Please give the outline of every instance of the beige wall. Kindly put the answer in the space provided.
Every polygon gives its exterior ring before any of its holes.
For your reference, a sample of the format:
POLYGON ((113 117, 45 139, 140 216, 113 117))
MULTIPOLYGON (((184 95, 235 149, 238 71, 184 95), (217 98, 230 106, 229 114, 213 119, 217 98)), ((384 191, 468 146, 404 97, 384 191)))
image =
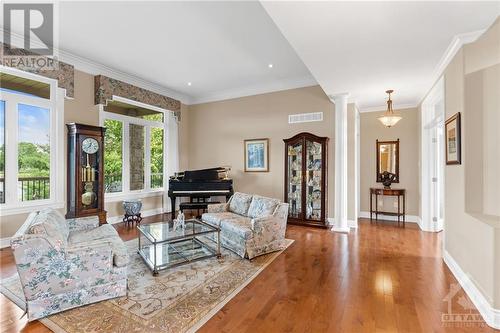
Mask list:
MULTIPOLYGON (((482 157, 478 160, 474 160, 474 150, 483 150, 482 146, 469 146, 480 136, 482 141, 496 140, 498 146, 497 134, 493 132, 485 135, 475 121, 476 116, 480 117, 484 107, 478 112, 480 105, 466 106, 466 87, 465 83, 466 75, 472 74, 472 79, 479 72, 500 63, 500 23, 498 19, 493 27, 488 30, 478 41, 467 45, 458 52, 446 69, 444 74, 445 82, 445 99, 446 119, 458 112, 462 113, 462 164, 445 166, 445 250, 449 253, 484 296, 491 306, 500 310, 500 218, 490 215, 468 211, 466 207, 467 202, 466 193, 477 189, 473 184, 468 186, 466 180, 467 169, 492 163, 482 157)), ((493 92, 498 96, 500 86, 497 80, 489 80, 488 86, 481 93, 493 92)), ((497 181, 498 172, 484 182, 497 181)), ((495 156, 496 151, 491 151, 485 155, 495 156)), ((483 179, 477 178, 478 183, 483 179)), ((476 85, 471 89, 478 89, 476 85)))
MULTIPOLYGON (((360 210, 364 212, 369 212, 370 208, 369 202, 370 198, 369 191, 370 187, 384 187, 381 183, 376 183, 376 140, 385 141, 391 141, 400 139, 399 170, 400 170, 400 182, 392 185, 392 188, 402 188, 406 189, 406 211, 407 215, 418 215, 419 211, 419 156, 418 151, 419 147, 418 108, 409 108, 411 109, 396 110, 401 113, 403 118, 396 126, 389 128, 383 126, 377 118, 385 112, 366 112, 360 114, 360 206, 360 210)), ((384 210, 395 211, 394 203, 396 199, 393 197, 387 197, 383 199, 384 210)))
MULTIPOLYGON (((74 122, 95 125, 99 125, 99 116, 98 107, 94 103, 94 80, 92 75, 76 70, 75 71, 75 94, 74 99, 65 99, 64 122, 67 123, 74 122)), ((12 236, 17 230, 22 225, 29 213, 13 215, 0 217, 0 238, 4 238, 12 236)), ((112 203, 106 203, 105 208, 108 212, 108 217, 123 215, 123 210, 121 206, 121 202, 114 202, 112 203)), ((162 196, 157 197, 143 199, 144 210, 157 208, 161 207, 162 196)), ((64 208, 59 210, 65 215, 66 209, 64 208)), ((66 145, 64 145, 65 149, 64 153, 66 157, 66 145)))
POLYGON ((234 181, 234 187, 236 191, 248 192, 283 199, 284 193, 284 144, 283 140, 301 132, 310 132, 316 135, 329 137, 328 156, 328 216, 333 217, 334 187, 334 175, 333 171, 334 161, 334 106, 319 86, 315 86, 228 100, 189 106, 189 136, 189 169, 195 169, 226 165, 232 166, 231 177, 234 181), (270 171, 265 173, 244 173, 244 159, 243 140, 256 138, 269 138, 269 163, 270 171), (298 124, 288 124, 288 115, 308 112, 323 112, 324 121, 298 124))

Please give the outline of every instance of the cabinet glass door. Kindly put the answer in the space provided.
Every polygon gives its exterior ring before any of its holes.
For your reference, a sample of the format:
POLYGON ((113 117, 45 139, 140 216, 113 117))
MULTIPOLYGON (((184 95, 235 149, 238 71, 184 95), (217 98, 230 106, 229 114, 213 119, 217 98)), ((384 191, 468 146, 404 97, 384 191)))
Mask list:
POLYGON ((287 193, 289 205, 289 216, 296 218, 301 218, 302 214, 302 160, 303 146, 302 141, 287 145, 288 171, 287 169, 288 181, 288 193, 287 193))
POLYGON ((322 149, 322 144, 317 142, 306 140, 306 177, 305 181, 306 191, 306 219, 313 220, 321 220, 322 202, 322 175, 323 171, 322 169, 323 163, 322 158, 323 154, 322 149))

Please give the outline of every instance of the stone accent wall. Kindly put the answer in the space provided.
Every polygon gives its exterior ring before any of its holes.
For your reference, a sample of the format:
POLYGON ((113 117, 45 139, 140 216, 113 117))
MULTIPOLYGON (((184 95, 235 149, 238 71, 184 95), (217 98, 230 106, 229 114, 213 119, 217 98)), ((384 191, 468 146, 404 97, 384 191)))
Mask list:
POLYGON ((42 57, 35 53, 22 49, 16 48, 12 49, 9 44, 0 43, 1 49, 0 60, 0 64, 6 66, 37 74, 49 78, 58 80, 58 86, 66 90, 66 97, 74 97, 74 66, 65 63, 60 61, 54 60, 54 62, 56 69, 45 69, 45 70, 34 67, 22 66, 17 61, 13 62, 9 61, 9 57, 22 56, 33 56, 42 57))
POLYGON ((130 124, 129 130, 130 146, 130 186, 130 190, 140 190, 144 188, 144 153, 145 155, 144 136, 145 134, 143 125, 130 124))
POLYGON ((181 102, 177 100, 150 91, 127 83, 119 80, 114 79, 101 75, 94 76, 95 84, 95 104, 101 104, 106 105, 107 101, 112 99, 113 95, 130 99, 139 102, 155 106, 172 111, 174 112, 178 120, 180 120, 180 114, 181 102))

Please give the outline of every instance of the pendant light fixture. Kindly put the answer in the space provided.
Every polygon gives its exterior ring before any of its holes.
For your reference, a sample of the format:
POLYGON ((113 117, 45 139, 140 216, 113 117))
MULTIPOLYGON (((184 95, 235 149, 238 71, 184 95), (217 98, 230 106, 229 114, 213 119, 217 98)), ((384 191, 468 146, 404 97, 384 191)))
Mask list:
POLYGON ((378 117, 378 120, 385 126, 389 128, 393 126, 402 119, 402 116, 394 112, 392 106, 391 93, 393 93, 393 90, 387 90, 386 92, 389 96, 388 95, 387 106, 387 110, 383 115, 378 117))

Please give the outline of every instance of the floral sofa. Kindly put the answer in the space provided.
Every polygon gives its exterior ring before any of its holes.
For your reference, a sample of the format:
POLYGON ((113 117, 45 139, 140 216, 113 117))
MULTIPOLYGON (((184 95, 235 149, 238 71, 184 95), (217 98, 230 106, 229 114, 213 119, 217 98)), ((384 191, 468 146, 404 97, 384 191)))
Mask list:
POLYGON ((103 300, 126 295, 127 289, 127 265, 129 260, 126 247, 114 228, 107 224, 99 226, 98 217, 89 217, 66 220, 59 212, 51 209, 46 209, 39 212, 32 212, 23 225, 11 239, 11 245, 26 300, 26 310, 29 321, 72 308, 103 300))
POLYGON ((242 257, 251 259, 257 256, 267 253, 284 249, 285 247, 285 234, 287 222, 288 210, 288 203, 282 203, 276 199, 236 192, 227 203, 208 205, 207 213, 202 215, 202 220, 207 223, 221 228, 221 245, 226 248, 236 253, 242 257))

